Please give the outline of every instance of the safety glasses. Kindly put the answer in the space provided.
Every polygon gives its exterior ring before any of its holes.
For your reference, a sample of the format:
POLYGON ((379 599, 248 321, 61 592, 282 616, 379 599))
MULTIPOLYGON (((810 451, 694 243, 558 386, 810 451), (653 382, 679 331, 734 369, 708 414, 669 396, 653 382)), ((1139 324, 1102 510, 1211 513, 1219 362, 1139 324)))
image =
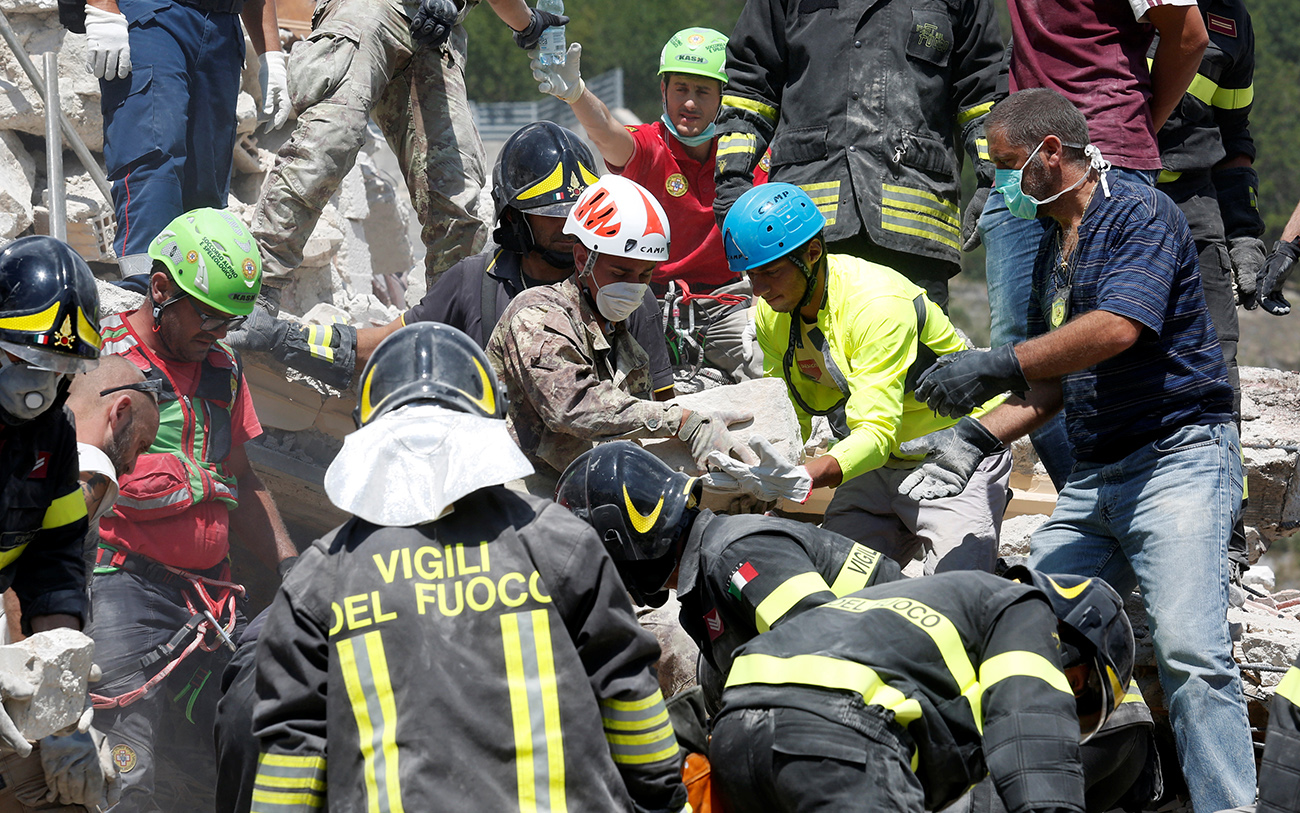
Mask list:
POLYGON ((230 330, 235 330, 242 326, 248 317, 243 315, 229 317, 212 315, 202 310, 194 298, 188 295, 182 294, 162 304, 161 308, 165 308, 182 299, 186 300, 193 309, 202 319, 200 329, 204 332, 213 333, 223 329, 230 330))
POLYGON ((151 379, 143 381, 108 388, 100 391, 99 395, 102 397, 119 391, 128 390, 132 390, 153 395, 156 399, 163 389, 163 381, 155 379, 151 379))

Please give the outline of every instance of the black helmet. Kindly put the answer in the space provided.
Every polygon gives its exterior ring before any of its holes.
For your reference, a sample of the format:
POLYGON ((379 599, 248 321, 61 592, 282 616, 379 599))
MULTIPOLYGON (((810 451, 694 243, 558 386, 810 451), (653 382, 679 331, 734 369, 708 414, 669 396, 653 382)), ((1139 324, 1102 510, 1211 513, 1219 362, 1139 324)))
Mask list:
POLYGON ((353 414, 358 429, 399 406, 418 401, 431 402, 460 412, 501 419, 506 415, 507 399, 485 354, 466 334, 451 326, 433 322, 421 322, 401 328, 383 340, 368 361, 361 375, 358 402, 353 414))
POLYGON ((493 238, 506 250, 523 254, 530 252, 534 246, 532 235, 525 218, 505 215, 506 208, 551 217, 565 217, 583 191, 598 178, 592 153, 576 134, 550 121, 530 123, 514 133, 503 146, 493 171, 492 195, 497 225, 493 238))
POLYGON ((98 296, 94 276, 86 263, 68 244, 51 237, 37 235, 15 240, 0 250, 0 347, 38 367, 69 374, 93 369, 97 362, 101 345, 98 296))
POLYGON ((648 451, 629 441, 617 441, 599 445, 576 458, 561 475, 556 492, 556 502, 593 526, 601 538, 634 600, 642 605, 661 606, 667 598, 666 582, 677 565, 676 546, 689 510, 694 507, 696 478, 674 471, 648 451))
POLYGON ((1118 707, 1126 693, 1132 676, 1135 646, 1131 626, 1119 595, 1104 580, 1063 574, 1046 574, 1020 565, 1007 570, 1005 576, 1010 579, 1035 586, 1047 596, 1058 619, 1063 664, 1066 668, 1083 663, 1091 666, 1087 687, 1075 697, 1084 741, 1092 736, 1118 707))

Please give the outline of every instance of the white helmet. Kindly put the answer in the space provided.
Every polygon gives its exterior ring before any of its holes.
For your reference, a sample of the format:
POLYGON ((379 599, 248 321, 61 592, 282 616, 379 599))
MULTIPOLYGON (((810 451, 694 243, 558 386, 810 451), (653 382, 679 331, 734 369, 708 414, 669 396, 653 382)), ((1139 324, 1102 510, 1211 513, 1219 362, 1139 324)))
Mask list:
POLYGON ((670 239, 669 221, 661 205, 645 188, 627 178, 611 174, 601 178, 584 191, 568 214, 563 232, 574 236, 591 251, 603 254, 662 262, 668 260, 670 239))

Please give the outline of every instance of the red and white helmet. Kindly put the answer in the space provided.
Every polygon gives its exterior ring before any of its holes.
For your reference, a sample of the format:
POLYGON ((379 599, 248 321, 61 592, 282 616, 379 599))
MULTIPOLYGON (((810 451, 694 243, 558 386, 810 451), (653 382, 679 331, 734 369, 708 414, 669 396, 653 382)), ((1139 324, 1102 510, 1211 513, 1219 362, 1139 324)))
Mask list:
POLYGON ((563 233, 573 235, 591 251, 603 254, 662 262, 668 260, 670 240, 669 221, 661 205, 645 188, 627 178, 611 174, 601 178, 585 190, 567 215, 563 233))

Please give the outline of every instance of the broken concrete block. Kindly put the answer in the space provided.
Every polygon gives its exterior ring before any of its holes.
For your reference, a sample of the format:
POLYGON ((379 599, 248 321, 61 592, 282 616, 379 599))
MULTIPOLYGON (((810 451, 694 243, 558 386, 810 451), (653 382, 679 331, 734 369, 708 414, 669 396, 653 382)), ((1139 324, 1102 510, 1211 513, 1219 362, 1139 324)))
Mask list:
POLYGON ((88 678, 93 662, 94 643, 89 637, 76 630, 61 628, 36 634, 20 642, 0 647, 0 672, 19 676, 35 687, 36 691, 32 698, 21 700, 11 698, 4 701, 4 709, 27 740, 36 741, 76 723, 85 708, 88 678))
POLYGON ((1012 556, 1027 557, 1030 549, 1030 540, 1035 530, 1047 520, 1048 516, 1040 514, 1014 516, 1003 521, 999 542, 999 556, 1004 558, 1012 556))
POLYGON ((119 313, 123 313, 137 309, 144 303, 144 297, 140 294, 129 291, 102 280, 97 280, 96 284, 100 303, 100 318, 119 313))
MULTIPOLYGON (((43 55, 47 52, 57 52, 59 94, 61 109, 91 151, 102 151, 103 139, 99 81, 85 69, 86 36, 68 33, 59 23, 56 4, 29 0, 3 0, 0 4, 23 47, 39 71, 43 71, 43 55)), ((0 47, 0 119, 4 128, 44 136, 44 103, 10 49, 0 47)))
POLYGON ((15 238, 33 223, 32 195, 35 178, 35 163, 17 136, 13 133, 0 131, 0 240, 7 240, 15 238))

